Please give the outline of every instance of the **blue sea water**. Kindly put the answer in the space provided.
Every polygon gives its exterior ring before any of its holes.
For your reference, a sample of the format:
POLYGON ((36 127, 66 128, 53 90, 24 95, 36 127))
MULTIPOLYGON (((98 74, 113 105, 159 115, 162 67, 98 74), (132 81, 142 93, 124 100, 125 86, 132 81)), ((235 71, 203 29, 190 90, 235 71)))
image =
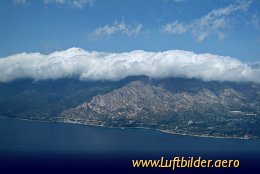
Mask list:
POLYGON ((112 161, 122 162, 122 165, 131 168, 131 159, 148 159, 152 158, 156 159, 165 156, 171 157, 176 156, 201 156, 205 158, 211 158, 230 159, 239 158, 245 163, 259 163, 260 145, 260 140, 246 140, 227 138, 215 138, 175 135, 149 129, 133 128, 122 129, 118 128, 109 128, 90 126, 75 124, 70 124, 51 122, 30 121, 7 118, 0 118, 0 164, 5 166, 16 164, 22 164, 23 167, 29 164, 36 167, 36 169, 47 162, 54 164, 49 161, 60 161, 66 159, 68 164, 77 161, 77 163, 72 163, 77 166, 82 163, 90 167, 96 164, 95 160, 107 164, 112 161), (34 164, 35 159, 41 159, 39 163, 34 164), (79 161, 71 159, 81 159, 79 161), (26 164, 20 163, 26 161, 26 164))
POLYGON ((49 153, 88 153, 111 152, 123 153, 128 152, 187 152, 191 153, 204 152, 232 152, 236 153, 241 152, 260 152, 260 140, 246 140, 227 138, 218 138, 200 137, 177 135, 170 134, 150 129, 134 128, 121 129, 119 128, 109 128, 90 126, 75 124, 68 124, 52 122, 44 122, 20 120, 16 119, 2 118, 0 120, 0 153, 49 153))

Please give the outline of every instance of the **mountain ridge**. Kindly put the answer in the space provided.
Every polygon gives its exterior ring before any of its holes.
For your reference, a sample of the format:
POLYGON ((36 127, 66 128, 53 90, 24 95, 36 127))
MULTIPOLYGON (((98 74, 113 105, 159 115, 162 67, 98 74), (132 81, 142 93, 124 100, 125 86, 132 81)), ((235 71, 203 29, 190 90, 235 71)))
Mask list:
POLYGON ((203 81, 196 79, 173 78, 161 79, 156 79, 143 76, 132 76, 119 81, 80 81, 76 79, 69 79, 38 81, 23 80, 6 83, 0 83, 0 115, 9 117, 33 120, 48 121, 70 122, 91 125, 113 127, 140 127, 149 128, 181 134, 186 134, 202 136, 233 137, 242 138, 245 136, 251 138, 260 138, 260 84, 248 82, 235 82, 203 81))
POLYGON ((223 89, 218 96, 208 89, 202 88, 199 92, 195 94, 188 92, 181 92, 173 93, 159 86, 154 86, 147 82, 143 82, 139 80, 130 83, 125 86, 114 90, 102 95, 98 95, 92 98, 91 102, 85 102, 75 108, 63 111, 60 115, 64 122, 79 122, 86 124, 100 125, 114 127, 140 127, 154 128, 166 131, 173 131, 181 133, 193 134, 195 131, 192 129, 197 129, 197 133, 203 135, 215 132, 214 134, 222 136, 230 136, 229 133, 223 133, 223 130, 233 129, 232 131, 235 136, 252 136, 248 130, 241 133, 240 127, 234 126, 237 122, 249 126, 248 121, 253 118, 242 118, 240 117, 253 116, 259 116, 260 111, 255 109, 256 105, 255 103, 247 103, 248 101, 244 94, 233 89, 229 88, 223 89), (202 122, 208 126, 205 129, 196 124, 202 122))

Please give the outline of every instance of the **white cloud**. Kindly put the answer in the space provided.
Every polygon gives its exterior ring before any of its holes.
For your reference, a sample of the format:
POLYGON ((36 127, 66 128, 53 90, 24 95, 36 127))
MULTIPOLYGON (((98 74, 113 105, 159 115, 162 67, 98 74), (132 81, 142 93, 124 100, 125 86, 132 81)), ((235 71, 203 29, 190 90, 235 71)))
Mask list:
POLYGON ((188 26, 185 26, 184 24, 177 22, 179 21, 175 21, 171 23, 169 23, 167 24, 162 26, 162 32, 172 34, 180 34, 184 33, 188 30, 188 26))
POLYGON ((193 34, 197 41, 201 41, 203 40, 210 35, 217 35, 219 39, 223 39, 225 35, 225 29, 227 29, 232 24, 230 24, 228 19, 227 19, 230 14, 241 11, 246 11, 249 7, 251 3, 249 2, 251 1, 242 1, 240 4, 230 5, 226 7, 217 9, 212 11, 205 16, 202 17, 194 21, 192 25, 192 30, 193 34))
POLYGON ((56 52, 46 55, 38 53, 25 53, 17 54, 6 57, 0 58, 0 82, 8 82, 16 79, 29 78, 37 80, 54 79, 73 77, 77 77, 82 80, 119 80, 129 76, 140 75, 144 75, 155 78, 177 77, 190 78, 196 78, 208 81, 212 80, 227 81, 249 81, 260 82, 260 68, 253 68, 247 64, 233 58, 209 54, 197 54, 187 51, 173 50, 162 52, 156 52, 136 51, 119 53, 90 52, 76 48, 72 48, 67 50, 56 52))
POLYGON ((230 28, 231 24, 229 19, 230 15, 239 12, 243 12, 247 11, 250 6, 251 2, 252 1, 241 1, 240 3, 236 4, 232 4, 226 7, 221 8, 213 10, 206 15, 194 20, 187 24, 176 22, 170 23, 163 26, 162 27, 163 31, 167 33, 174 34, 182 34, 188 31, 188 29, 191 30, 193 35, 198 42, 202 41, 207 37, 211 35, 215 35, 220 39, 224 39, 226 35, 226 29, 230 28), (168 26, 168 30, 166 32, 165 29, 166 26, 168 26))
POLYGON ((257 13, 253 15, 252 20, 252 24, 255 29, 260 29, 260 19, 258 14, 257 13))
POLYGON ((20 5, 28 3, 27 2, 27 0, 13 0, 13 3, 17 5, 20 5))
POLYGON ((164 0, 164 2, 171 2, 172 1, 173 2, 178 3, 186 1, 187 0, 164 0))
POLYGON ((119 22, 115 21, 114 24, 110 25, 106 25, 102 27, 100 27, 94 30, 90 35, 90 37, 92 37, 96 39, 105 37, 109 37, 114 34, 118 33, 125 34, 129 36, 134 36, 138 35, 141 31, 142 29, 142 25, 141 23, 131 24, 126 24, 123 20, 119 22))
POLYGON ((174 2, 182 2, 186 0, 184 0, 174 0, 174 2))
MULTIPOLYGON (((42 0, 43 3, 47 5, 48 4, 55 4, 59 5, 68 6, 72 8, 83 8, 88 5, 89 6, 93 6, 95 0, 42 0)), ((28 1, 32 1, 30 0, 13 0, 14 3, 18 5, 22 5, 28 3, 28 1)))
POLYGON ((49 4, 54 3, 60 5, 67 5, 73 8, 83 8, 87 5, 92 6, 94 2, 94 0, 44 0, 42 1, 46 4, 49 4))

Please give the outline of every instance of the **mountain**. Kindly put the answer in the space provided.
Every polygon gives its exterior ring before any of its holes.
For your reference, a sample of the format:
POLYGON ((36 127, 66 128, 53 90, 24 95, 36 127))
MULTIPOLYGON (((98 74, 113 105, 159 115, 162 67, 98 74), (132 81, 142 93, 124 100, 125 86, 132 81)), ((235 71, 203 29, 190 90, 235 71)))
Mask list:
POLYGON ((44 120, 85 124, 112 127, 140 127, 156 129, 173 133, 203 136, 249 138, 260 138, 260 84, 251 82, 229 82, 209 81, 207 82, 196 79, 168 78, 169 79, 153 79, 143 76, 136 76, 134 77, 129 77, 120 81, 93 81, 84 82, 72 79, 67 79, 35 82, 28 80, 24 80, 13 82, 0 84, 0 103, 1 105, 0 114, 4 116, 40 120, 44 120))

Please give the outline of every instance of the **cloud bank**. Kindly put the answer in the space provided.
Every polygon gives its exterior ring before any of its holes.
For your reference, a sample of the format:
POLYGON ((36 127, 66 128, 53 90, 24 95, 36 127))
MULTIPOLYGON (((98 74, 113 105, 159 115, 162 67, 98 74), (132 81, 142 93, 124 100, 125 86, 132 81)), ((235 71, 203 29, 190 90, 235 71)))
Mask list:
POLYGON ((247 81, 260 82, 260 68, 254 68, 245 63, 233 58, 209 54, 197 54, 189 51, 173 50, 162 52, 148 52, 139 50, 135 51, 119 53, 90 52, 79 48, 71 48, 67 50, 55 52, 47 55, 36 53, 22 53, 0 58, 0 82, 9 82, 18 79, 27 78, 37 80, 55 79, 75 77, 81 80, 119 80, 128 76, 145 75, 154 78, 181 77, 184 78, 197 78, 206 81, 214 80, 221 81, 235 81, 233 82, 247 81))

